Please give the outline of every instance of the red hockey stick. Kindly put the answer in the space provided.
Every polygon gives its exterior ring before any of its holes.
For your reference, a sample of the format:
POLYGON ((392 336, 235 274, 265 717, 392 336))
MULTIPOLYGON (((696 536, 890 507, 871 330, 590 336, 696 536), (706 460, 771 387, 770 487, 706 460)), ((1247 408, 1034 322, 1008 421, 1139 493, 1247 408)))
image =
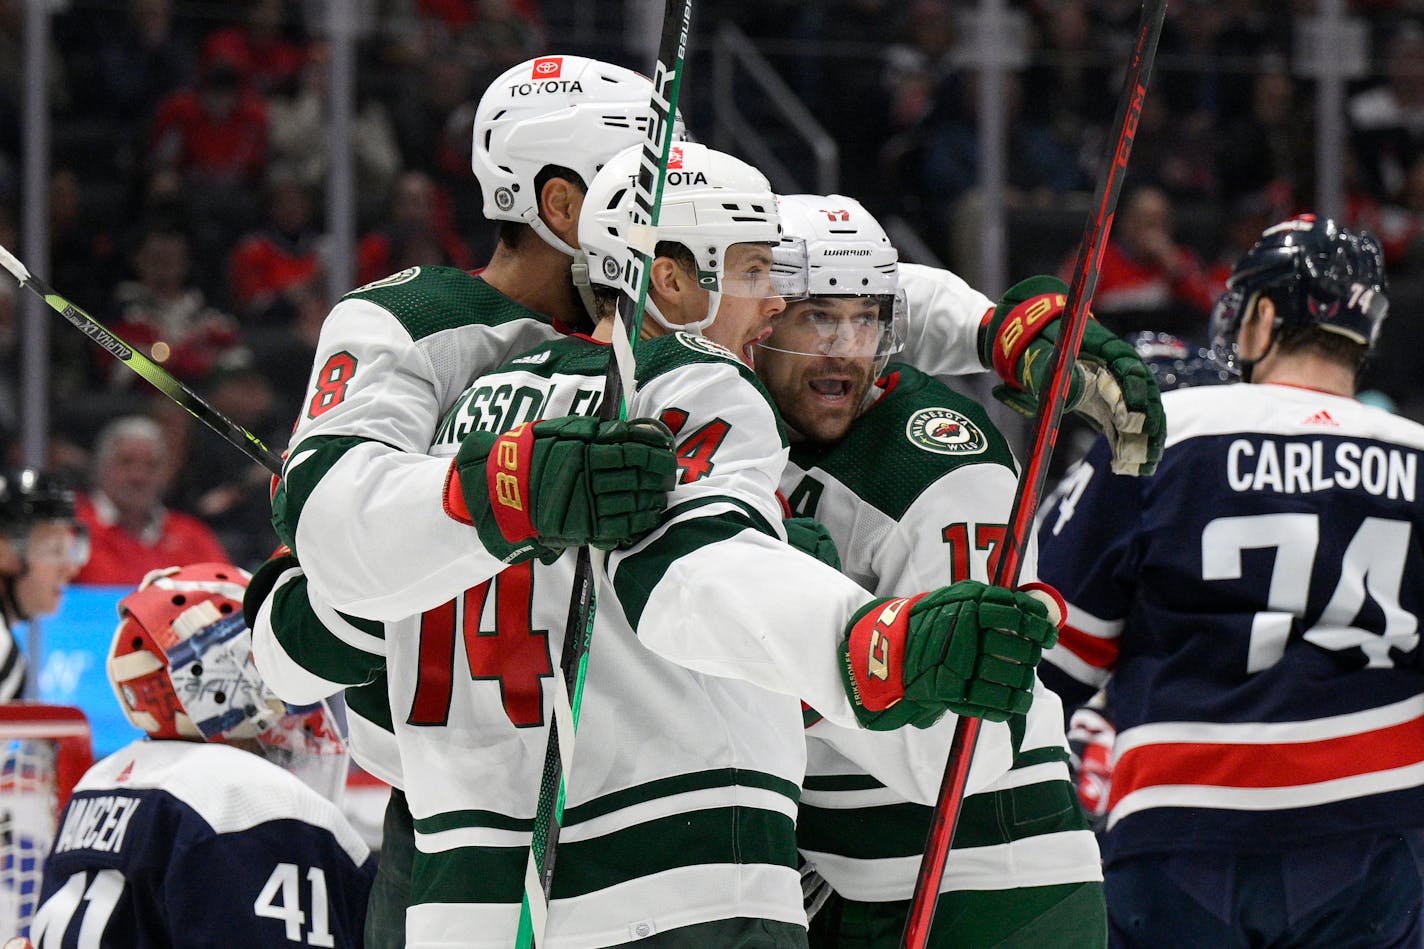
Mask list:
MULTIPOLYGON (((1080 346, 1114 213, 1142 108, 1167 4, 1166 0, 1147 0, 1144 5, 1136 43, 1128 68, 1114 123, 1118 131, 1100 178, 1092 208, 1078 252, 1066 305, 1064 322, 1053 354, 1049 383, 1040 402, 1031 449, 1014 500, 1010 521, 992 580, 998 586, 1016 587, 1024 549, 1030 536, 1071 382, 1070 372, 1080 346)), ((971 761, 981 722, 978 718, 961 717, 957 724, 944 777, 918 875, 912 904, 900 945, 920 949, 927 943, 946 861, 961 808, 971 761)))

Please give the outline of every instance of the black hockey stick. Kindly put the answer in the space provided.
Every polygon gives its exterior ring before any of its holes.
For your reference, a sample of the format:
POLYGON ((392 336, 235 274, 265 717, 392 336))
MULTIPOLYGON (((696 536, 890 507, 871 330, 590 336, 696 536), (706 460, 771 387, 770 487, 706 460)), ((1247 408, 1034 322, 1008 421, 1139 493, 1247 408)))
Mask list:
MULTIPOLYGON (((1076 259, 1062 327, 1054 349, 1048 384, 1036 417, 1034 438, 1013 504, 1012 513, 993 576, 994 585, 1016 587, 1023 551, 1030 536, 1069 390, 1072 370, 1088 318, 1088 306, 1094 291, 1145 96, 1168 0, 1146 0, 1114 123, 1116 134, 1100 175, 1092 208, 1076 259)), ((945 866, 962 805, 970 765, 981 724, 978 718, 961 717, 957 724, 901 944, 912 949, 923 949, 928 939, 945 866)))
POLYGON ((280 474, 282 462, 258 437, 227 418, 161 366, 112 333, 101 323, 81 308, 57 293, 36 277, 4 247, 0 245, 0 264, 23 286, 35 293, 70 323, 148 382, 249 457, 274 474, 280 474))
MULTIPOLYGON (((656 234, 680 88, 693 0, 665 0, 661 35, 650 100, 650 118, 642 150, 629 226, 629 254, 623 270, 623 286, 618 305, 619 325, 614 331, 600 414, 604 421, 624 417, 635 386, 633 353, 647 299, 649 273, 656 246, 656 234)), ((573 591, 560 660, 560 674, 554 679, 553 718, 549 732, 527 867, 517 940, 520 949, 543 945, 571 761, 579 718, 595 611, 595 575, 591 549, 584 545, 577 556, 573 591)))

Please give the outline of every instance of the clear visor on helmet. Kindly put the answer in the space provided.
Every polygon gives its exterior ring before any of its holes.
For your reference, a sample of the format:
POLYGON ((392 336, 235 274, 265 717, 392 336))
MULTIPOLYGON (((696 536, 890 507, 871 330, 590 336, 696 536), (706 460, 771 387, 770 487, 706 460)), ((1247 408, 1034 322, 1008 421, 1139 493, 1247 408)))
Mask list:
POLYGON ((344 792, 348 770, 347 749, 334 716, 327 704, 323 701, 311 706, 287 706, 287 713, 256 738, 266 759, 290 772, 313 790, 338 805, 344 792))
MULTIPOLYGON (((783 298, 789 301, 804 298, 806 294, 807 270, 803 267, 787 268, 776 265, 776 255, 781 254, 781 246, 752 243, 740 243, 729 246, 725 253, 722 274, 718 275, 705 272, 698 277, 705 289, 717 290, 729 296, 756 299, 783 298)), ((805 241, 798 238, 783 239, 782 246, 789 242, 793 245, 786 253, 799 254, 801 260, 805 260, 805 241)))
POLYGON ((817 295, 795 303, 773 318, 773 334, 760 345, 766 349, 793 354, 831 357, 883 359, 902 349, 905 341, 907 321, 907 304, 903 290, 891 295, 863 296, 839 296, 817 295))
POLYGON ((249 737, 268 727, 280 714, 281 704, 261 680, 252 661, 251 634, 241 614, 236 612, 216 619, 167 651, 169 675, 176 695, 194 725, 206 740, 217 740, 226 737, 249 737))

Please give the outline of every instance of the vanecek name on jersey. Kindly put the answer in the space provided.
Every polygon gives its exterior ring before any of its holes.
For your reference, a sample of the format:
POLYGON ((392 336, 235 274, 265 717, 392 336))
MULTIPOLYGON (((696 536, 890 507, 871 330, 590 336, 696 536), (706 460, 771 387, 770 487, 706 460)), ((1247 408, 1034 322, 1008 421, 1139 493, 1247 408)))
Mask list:
POLYGON ((1107 681, 1110 715, 1118 729, 1109 816, 1108 859, 1155 850, 1278 847, 1331 835, 1424 825, 1424 698, 1420 689, 1418 618, 1424 581, 1418 477, 1424 428, 1347 398, 1275 385, 1235 385, 1170 392, 1163 399, 1172 425, 1167 460, 1151 480, 1110 476, 1102 444, 1066 480, 1042 522, 1043 574, 1069 601, 1068 626, 1040 669, 1069 702, 1082 700, 1107 681))
POLYGON ((30 928, 36 949, 114 949, 174 945, 205 948, 303 946, 358 947, 375 861, 336 807, 292 775, 252 753, 222 744, 140 740, 98 763, 82 778, 62 816, 53 851, 46 862, 41 906, 30 928))
MULTIPOLYGON (((1016 486, 1017 468, 1008 447, 981 407, 907 365, 891 365, 887 393, 831 448, 795 445, 781 485, 794 514, 820 519, 836 542, 846 574, 879 595, 933 587, 968 578, 988 582, 1016 486)), ((931 729, 872 734, 819 721, 808 730, 808 767, 798 835, 801 850, 838 892, 849 899, 877 902, 911 897, 956 718, 949 714, 931 729), (912 761, 916 776, 910 784, 883 770, 887 759, 912 761)), ((1096 843, 1076 807, 1068 777, 1061 703, 1040 684, 1028 715, 982 726, 963 809, 941 890, 978 890, 1050 885, 1101 879, 1096 843)), ((1023 580, 1033 578, 1032 544, 1024 559, 1023 580)))

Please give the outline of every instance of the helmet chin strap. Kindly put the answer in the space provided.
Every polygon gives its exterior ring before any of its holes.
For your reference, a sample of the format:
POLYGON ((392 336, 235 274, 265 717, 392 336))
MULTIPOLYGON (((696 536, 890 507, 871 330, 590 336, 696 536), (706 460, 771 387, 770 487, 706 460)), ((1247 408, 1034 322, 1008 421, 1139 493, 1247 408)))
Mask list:
POLYGON ((669 332, 683 332, 695 335, 701 335, 703 330, 712 325, 715 321, 723 295, 721 291, 715 291, 709 290, 707 315, 703 319, 680 324, 670 322, 664 315, 650 296, 646 302, 645 309, 659 325, 669 332))
POLYGON ((540 216, 536 208, 529 208, 523 212, 522 216, 524 221, 545 243, 569 257, 575 257, 579 251, 557 236, 540 216))
POLYGON ((573 284, 591 321, 596 325, 600 318, 596 300, 589 277, 589 266, 587 254, 581 250, 577 250, 572 254, 571 275, 573 284))

